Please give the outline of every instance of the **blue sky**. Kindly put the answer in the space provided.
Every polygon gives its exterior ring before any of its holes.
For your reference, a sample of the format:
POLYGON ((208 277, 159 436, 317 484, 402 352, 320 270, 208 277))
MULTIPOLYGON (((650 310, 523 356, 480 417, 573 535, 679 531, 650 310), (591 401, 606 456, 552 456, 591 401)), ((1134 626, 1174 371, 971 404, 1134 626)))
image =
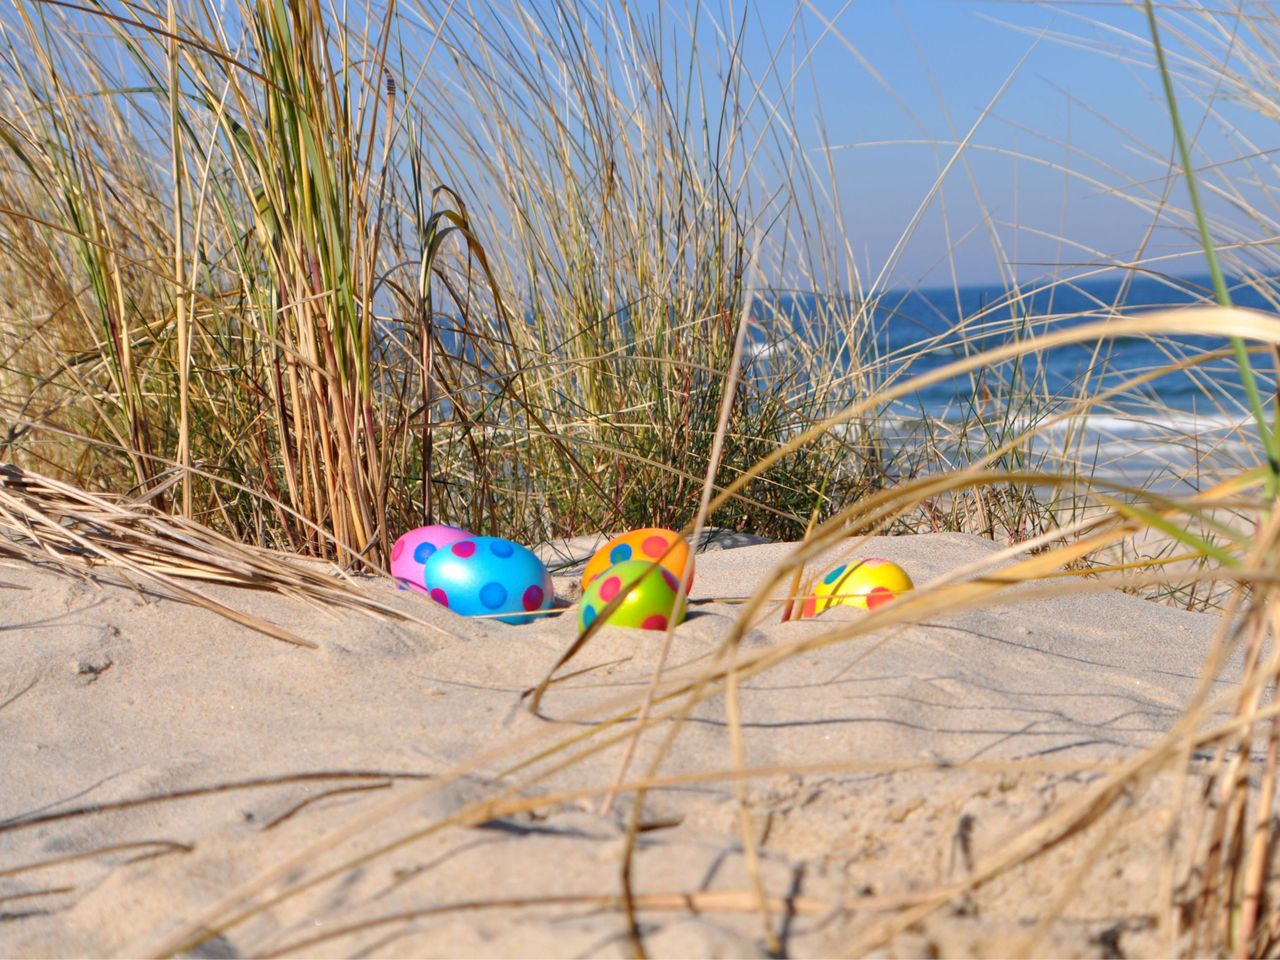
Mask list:
MULTIPOLYGON (((1142 7, 1118 3, 971 2, 967 0, 797 0, 756 0, 749 9, 755 57, 790 31, 798 49, 813 49, 810 61, 816 93, 799 95, 800 137, 811 157, 820 158, 817 101, 831 142, 842 216, 865 283, 885 272, 888 287, 952 281, 947 249, 954 253, 956 279, 962 283, 998 280, 1007 262, 1025 279, 1045 274, 1051 263, 1124 261, 1136 256, 1153 215, 1116 193, 1156 196, 1162 187, 1173 140, 1142 7), (1011 74, 1009 86, 973 138, 967 162, 953 168, 906 248, 890 260, 897 241, 954 149, 949 143, 965 135, 1011 74), (1001 246, 993 249, 992 229, 1001 246)), ((1204 272, 1187 232, 1165 227, 1151 239, 1145 256, 1179 257, 1160 261, 1159 268, 1178 275, 1204 272)), ((1211 124, 1200 130, 1197 145, 1209 158, 1228 159, 1242 151, 1211 124)), ((1266 147, 1270 124, 1250 112, 1227 108, 1233 126, 1266 147)), ((1184 10, 1161 10, 1165 44, 1175 55, 1182 48, 1176 34, 1187 22, 1184 10)), ((1193 97, 1183 96, 1184 120, 1194 127, 1204 112, 1193 97)), ((1187 194, 1179 181, 1169 199, 1184 208, 1187 194)))
MULTIPOLYGON (((780 75, 764 86, 792 88, 795 137, 809 162, 823 174, 829 160, 840 199, 818 212, 844 231, 864 287, 968 284, 1076 273, 1143 257, 1152 268, 1180 275, 1204 273, 1194 236, 1176 214, 1155 215, 1152 205, 1167 188, 1170 204, 1185 209, 1187 192, 1179 177, 1170 181, 1171 130, 1141 5, 1116 0, 730 0, 632 0, 624 7, 647 28, 658 22, 679 47, 689 19, 698 19, 699 54, 710 64, 722 58, 731 33, 746 15, 744 61, 754 83, 780 48, 780 75), (934 196, 925 204, 958 139, 966 135, 1007 80, 1007 86, 934 196), (804 65, 794 85, 784 82, 799 62, 804 65), (917 215, 915 231, 904 245, 898 243, 917 215)), ((1269 160, 1230 162, 1250 150, 1276 147, 1275 123, 1217 97, 1216 108, 1253 147, 1232 139, 1217 121, 1202 125, 1204 80, 1178 59, 1184 120, 1195 131, 1198 162, 1226 163, 1205 176, 1239 189, 1245 201, 1258 210, 1280 209, 1269 185, 1280 181, 1269 160)), ((538 8, 552 20, 556 5, 548 0, 500 0, 472 5, 451 0, 403 0, 398 9, 414 24, 422 6, 465 20, 481 9, 487 22, 501 23, 510 7, 538 8)), ((1280 219, 1248 219, 1207 190, 1212 213, 1222 219, 1222 237, 1259 241, 1280 235, 1280 219)), ((1186 30, 1205 21, 1194 13, 1201 0, 1177 0, 1159 6, 1166 44, 1175 58, 1186 49, 1186 30)), ((557 0, 608 20, 621 20, 622 0, 557 0)), ((1263 248, 1246 254, 1246 263, 1280 275, 1280 260, 1263 248)), ((1219 8, 1270 9, 1262 0, 1202 0, 1219 8)), ((407 34, 412 57, 434 48, 428 32, 407 34)), ((437 49, 429 66, 447 77, 448 59, 437 49)), ((360 2, 345 10, 349 27, 359 19, 360 2)), ((213 0, 235 22, 235 3, 213 0)), ((369 0, 374 11, 385 11, 384 0, 369 0)))

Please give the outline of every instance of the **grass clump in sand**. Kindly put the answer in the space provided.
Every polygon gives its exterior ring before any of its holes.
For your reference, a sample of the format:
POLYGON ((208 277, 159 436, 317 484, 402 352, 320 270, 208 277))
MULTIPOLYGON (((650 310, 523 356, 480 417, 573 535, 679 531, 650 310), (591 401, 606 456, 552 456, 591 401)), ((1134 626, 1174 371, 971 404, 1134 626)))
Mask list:
MULTIPOLYGON (((705 469, 742 298, 748 234, 766 230, 779 275, 811 255, 794 251, 788 227, 820 232, 818 185, 791 139, 778 139, 787 115, 754 98, 741 57, 726 53, 723 110, 707 102, 700 57, 630 40, 625 62, 601 65, 589 47, 565 55, 570 36, 615 45, 643 24, 606 22, 570 4, 546 16, 524 10, 525 38, 424 5, 411 16, 368 7, 341 24, 306 4, 247 4, 226 22, 201 4, 118 17, 23 4, 6 22, 8 125, 1 189, 10 203, 6 253, 21 306, 10 325, 9 397, 16 397, 10 458, 95 488, 132 489, 238 536, 298 552, 380 564, 397 532, 429 518, 529 540, 638 523, 682 524, 705 469), (589 125, 570 132, 547 99, 557 77, 589 125), (796 170, 787 194, 765 197, 756 170, 772 163, 796 170)), ((844 333, 851 343, 820 386, 808 373, 833 363, 820 335, 796 355, 773 355, 767 375, 741 379, 721 471, 730 479, 849 392, 872 390, 864 313, 846 299, 811 318, 844 333)), ((879 484, 879 451, 859 441, 811 445, 726 507, 718 522, 790 537, 799 534, 824 482, 832 497, 879 484)))

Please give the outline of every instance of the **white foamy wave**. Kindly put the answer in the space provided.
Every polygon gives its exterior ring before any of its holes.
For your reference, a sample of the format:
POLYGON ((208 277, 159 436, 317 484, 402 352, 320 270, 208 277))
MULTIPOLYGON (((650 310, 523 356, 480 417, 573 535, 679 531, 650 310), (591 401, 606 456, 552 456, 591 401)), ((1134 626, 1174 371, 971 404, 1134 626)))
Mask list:
MULTIPOLYGON (((1092 434, 1116 437, 1149 437, 1179 434, 1191 437, 1231 433, 1252 428, 1252 419, 1247 415, 1214 414, 1209 415, 1169 411, 1156 416, 1133 414, 1091 414, 1060 420, 1043 426, 1039 432, 1044 436, 1061 436, 1084 430, 1092 434)), ((1023 429, 1031 427, 1031 420, 1021 425, 1023 429)))
MULTIPOLYGON (((1184 494, 1265 462, 1256 427, 1249 416, 1217 413, 1162 412, 1158 415, 1109 411, 1060 419, 992 418, 988 421, 922 417, 901 412, 888 412, 877 420, 878 433, 909 462, 913 456, 958 467, 984 459, 996 447, 1026 433, 1018 445, 1020 467, 1056 473, 1074 473, 1100 481, 1184 494)), ((858 433, 850 427, 840 432, 852 440, 858 433)), ((1011 466, 1011 458, 1000 465, 1011 466)))

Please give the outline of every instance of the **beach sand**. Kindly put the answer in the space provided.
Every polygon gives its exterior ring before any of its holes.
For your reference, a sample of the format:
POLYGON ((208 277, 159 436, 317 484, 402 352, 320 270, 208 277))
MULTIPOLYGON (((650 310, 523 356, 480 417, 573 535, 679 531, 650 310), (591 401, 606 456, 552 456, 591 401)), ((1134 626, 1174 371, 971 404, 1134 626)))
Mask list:
MULTIPOLYGON (((0 561, 0 956, 136 955, 177 950, 192 955, 628 956, 626 917, 614 904, 633 793, 603 811, 597 791, 616 777, 624 744, 561 762, 625 726, 599 730, 588 722, 643 694, 661 650, 662 633, 605 628, 564 670, 533 717, 526 698, 577 635, 573 611, 526 626, 462 619, 387 580, 367 579, 365 589, 424 622, 393 622, 266 593, 213 585, 202 589, 237 608, 284 625, 317 643, 317 650, 292 647, 207 611, 134 588, 103 567, 84 580, 17 561, 0 561), (546 747, 593 733, 566 752, 540 757, 546 747), (311 938, 369 921, 363 928, 315 943, 311 938)), ((739 690, 745 763, 767 770, 744 787, 773 925, 789 955, 824 955, 846 949, 918 893, 961 879, 1028 826, 1096 787, 1111 765, 1153 743, 1173 724, 1194 690, 1220 620, 1105 590, 1002 603, 885 629, 808 651, 744 682, 739 690)), ((922 919, 883 948, 889 955, 1004 953, 1015 950, 1083 864, 1078 893, 1035 947, 1048 955, 1127 956, 1156 954, 1161 871, 1179 783, 1171 778, 1132 798, 1116 816, 922 919)), ((726 697, 720 693, 693 708, 657 770, 675 782, 648 792, 632 878, 645 949, 660 956, 764 956, 767 948, 742 845, 736 784, 695 775, 734 766, 726 697)), ((941 534, 870 540, 859 554, 897 560, 921 583, 996 555, 998 546, 972 536, 941 534)), ((746 542, 699 553, 693 600, 747 595, 792 546, 746 542)), ((715 655, 741 607, 729 602, 699 602, 673 636, 670 669, 693 672, 715 655)), ((780 623, 776 611, 744 635, 742 657, 833 631, 866 614, 840 609, 808 622, 780 623)), ((642 778, 671 727, 663 724, 644 737, 627 777, 642 778)), ((557 572, 557 594, 570 602, 578 591, 571 566, 557 572)), ((567 563, 584 556, 582 543, 544 552, 567 563)))

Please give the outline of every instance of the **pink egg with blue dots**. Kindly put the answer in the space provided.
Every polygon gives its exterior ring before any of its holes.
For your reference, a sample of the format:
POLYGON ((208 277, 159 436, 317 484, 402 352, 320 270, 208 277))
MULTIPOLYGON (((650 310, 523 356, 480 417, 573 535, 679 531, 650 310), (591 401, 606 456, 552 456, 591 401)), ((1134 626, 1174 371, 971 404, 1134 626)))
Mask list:
POLYGON ((447 525, 436 524, 417 528, 405 533, 397 539, 392 550, 390 572, 403 585, 419 593, 428 594, 424 576, 424 565, 431 556, 442 547, 462 539, 470 538, 474 535, 463 529, 447 525))
POLYGON ((550 608, 554 599, 551 576, 542 561, 526 547, 502 538, 473 536, 450 543, 434 552, 424 565, 424 580, 431 598, 462 616, 494 616, 505 623, 520 624, 532 621, 536 612, 550 608))

